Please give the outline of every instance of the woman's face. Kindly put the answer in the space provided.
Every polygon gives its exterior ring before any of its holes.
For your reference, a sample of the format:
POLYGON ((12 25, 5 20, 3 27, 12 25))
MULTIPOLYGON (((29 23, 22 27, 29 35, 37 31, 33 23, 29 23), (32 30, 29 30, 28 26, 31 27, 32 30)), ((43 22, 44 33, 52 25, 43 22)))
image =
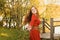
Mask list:
POLYGON ((33 6, 31 10, 33 14, 36 14, 37 12, 36 8, 34 7, 33 6))

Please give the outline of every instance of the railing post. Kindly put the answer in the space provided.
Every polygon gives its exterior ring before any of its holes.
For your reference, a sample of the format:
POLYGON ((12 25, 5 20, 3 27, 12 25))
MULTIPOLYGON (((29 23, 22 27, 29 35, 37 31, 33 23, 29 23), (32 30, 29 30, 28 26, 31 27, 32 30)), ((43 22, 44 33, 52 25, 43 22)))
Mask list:
POLYGON ((45 26, 44 28, 45 24, 45 20, 44 17, 42 23, 43 27, 42 25, 43 29, 42 31, 43 31, 44 34, 45 32, 45 26))
POLYGON ((53 18, 50 18, 50 28, 51 26, 50 35, 51 40, 54 40, 54 31, 53 22, 53 18))

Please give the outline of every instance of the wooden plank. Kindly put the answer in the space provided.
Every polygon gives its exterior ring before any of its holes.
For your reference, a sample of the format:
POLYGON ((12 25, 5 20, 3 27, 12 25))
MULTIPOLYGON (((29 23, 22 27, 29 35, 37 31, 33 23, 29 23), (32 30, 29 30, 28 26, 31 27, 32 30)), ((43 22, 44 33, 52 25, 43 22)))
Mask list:
POLYGON ((50 33, 40 33, 40 36, 41 38, 50 39, 50 33))
POLYGON ((56 22, 60 22, 60 18, 54 18, 53 21, 56 22))
POLYGON ((42 25, 43 29, 43 33, 45 33, 45 26, 44 28, 45 24, 45 20, 44 17, 42 23, 43 27, 42 25))
POLYGON ((60 21, 52 21, 55 22, 60 22, 60 21))
POLYGON ((51 40, 54 40, 54 31, 53 22, 53 18, 51 18, 50 21, 50 25, 51 29, 50 32, 50 36, 51 40))
POLYGON ((60 25, 54 25, 54 27, 56 27, 60 26, 60 25))
MULTIPOLYGON (((50 39, 50 33, 49 32, 47 33, 40 33, 40 38, 46 39, 50 39)), ((59 39, 60 38, 60 34, 55 34, 54 32, 54 39, 59 39)))
POLYGON ((50 26, 45 20, 45 24, 47 24, 50 28, 50 26))
POLYGON ((51 30, 50 27, 49 28, 46 24, 45 26, 50 30, 51 30))

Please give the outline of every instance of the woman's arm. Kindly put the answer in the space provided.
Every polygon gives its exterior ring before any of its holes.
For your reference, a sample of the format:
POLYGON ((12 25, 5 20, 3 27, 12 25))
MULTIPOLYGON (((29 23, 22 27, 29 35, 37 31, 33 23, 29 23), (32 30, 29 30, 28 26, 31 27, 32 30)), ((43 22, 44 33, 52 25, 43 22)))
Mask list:
POLYGON ((30 25, 33 26, 38 26, 40 24, 40 20, 39 19, 36 15, 33 15, 31 19, 30 25))
POLYGON ((36 19, 35 15, 32 15, 30 23, 30 26, 34 26, 34 24, 36 20, 36 19))

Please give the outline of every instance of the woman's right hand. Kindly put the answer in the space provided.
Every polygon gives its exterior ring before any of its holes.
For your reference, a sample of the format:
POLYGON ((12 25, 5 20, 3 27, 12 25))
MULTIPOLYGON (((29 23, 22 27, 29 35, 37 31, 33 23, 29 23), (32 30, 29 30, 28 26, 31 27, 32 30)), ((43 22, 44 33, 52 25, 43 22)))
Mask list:
POLYGON ((29 25, 27 29, 29 31, 33 28, 29 25))

